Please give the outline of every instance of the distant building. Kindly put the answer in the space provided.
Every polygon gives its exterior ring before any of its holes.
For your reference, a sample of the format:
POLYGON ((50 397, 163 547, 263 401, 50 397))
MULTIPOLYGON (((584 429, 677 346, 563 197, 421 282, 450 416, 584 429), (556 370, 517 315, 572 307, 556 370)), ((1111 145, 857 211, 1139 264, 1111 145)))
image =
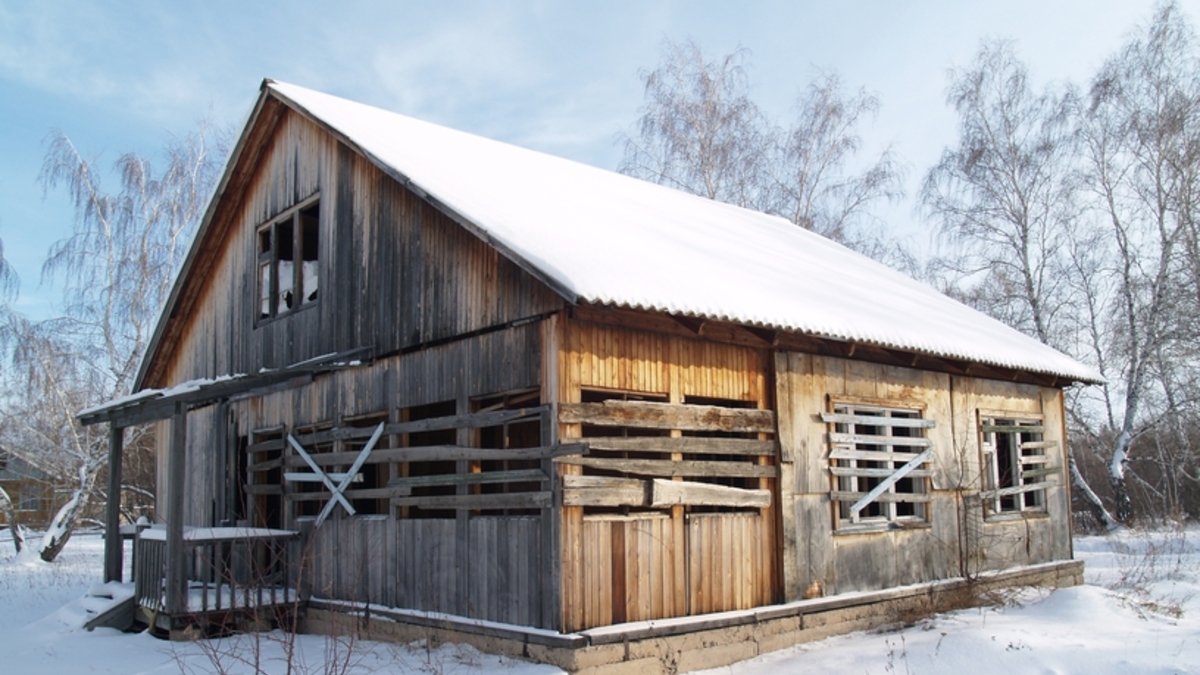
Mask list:
MULTIPOLYGON (((58 493, 50 476, 19 457, 14 456, 4 448, 0 448, 0 488, 4 489, 15 505, 19 522, 25 527, 35 529, 44 528, 50 521, 59 506, 56 497, 58 493)), ((7 513, 0 512, 0 525, 8 526, 7 513)))

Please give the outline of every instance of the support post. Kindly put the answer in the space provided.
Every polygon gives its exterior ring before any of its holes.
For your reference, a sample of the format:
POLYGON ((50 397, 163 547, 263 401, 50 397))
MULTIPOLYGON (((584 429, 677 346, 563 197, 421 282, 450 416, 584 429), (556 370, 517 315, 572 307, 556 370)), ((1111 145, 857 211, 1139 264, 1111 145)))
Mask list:
POLYGON ((120 503, 122 476, 122 462, 123 428, 110 421, 109 430, 109 443, 107 500, 105 516, 104 575, 104 582, 114 581, 119 582, 123 581, 123 542, 120 531, 120 503))
POLYGON ((166 571, 165 608, 169 618, 184 614, 186 609, 186 591, 185 554, 183 538, 186 447, 186 433, 187 413, 183 403, 177 403, 171 423, 171 435, 167 468, 168 476, 166 550, 166 571))

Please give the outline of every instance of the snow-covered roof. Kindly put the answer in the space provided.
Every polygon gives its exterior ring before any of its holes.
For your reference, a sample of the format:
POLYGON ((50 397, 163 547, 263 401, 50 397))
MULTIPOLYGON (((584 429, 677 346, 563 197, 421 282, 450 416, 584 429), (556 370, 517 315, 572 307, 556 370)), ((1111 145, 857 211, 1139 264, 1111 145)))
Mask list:
POLYGON ((453 211, 489 241, 574 301, 653 310, 803 333, 1087 381, 1102 379, 1093 369, 886 266, 774 216, 718 202, 576 162, 465 133, 294 85, 267 81, 267 88, 349 140, 385 171, 453 211))

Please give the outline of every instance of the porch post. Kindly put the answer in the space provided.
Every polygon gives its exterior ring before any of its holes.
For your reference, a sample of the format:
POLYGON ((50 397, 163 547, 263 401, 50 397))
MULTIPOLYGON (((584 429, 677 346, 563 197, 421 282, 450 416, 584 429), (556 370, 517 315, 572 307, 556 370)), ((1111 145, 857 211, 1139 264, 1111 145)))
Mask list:
POLYGON ((183 403, 176 403, 171 425, 171 436, 167 466, 168 476, 166 548, 166 588, 165 609, 169 617, 178 616, 186 612, 186 591, 185 554, 183 538, 186 447, 186 434, 187 412, 183 403))
POLYGON ((109 445, 107 499, 105 521, 104 568, 104 582, 123 581, 123 542, 120 531, 120 506, 122 475, 122 462, 123 428, 114 422, 110 422, 109 437, 109 445))

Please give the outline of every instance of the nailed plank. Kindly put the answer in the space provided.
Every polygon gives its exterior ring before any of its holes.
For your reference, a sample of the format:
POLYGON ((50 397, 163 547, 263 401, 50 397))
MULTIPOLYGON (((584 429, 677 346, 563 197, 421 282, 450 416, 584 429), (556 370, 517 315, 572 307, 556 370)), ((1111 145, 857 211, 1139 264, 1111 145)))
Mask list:
POLYGON ((597 450, 703 454, 715 454, 757 456, 763 455, 774 456, 778 453, 778 442, 769 440, 721 438, 681 437, 590 437, 586 439, 589 448, 597 450))
POLYGON ((564 479, 563 506, 643 506, 647 504, 648 483, 644 480, 601 476, 565 475, 564 479))
MULTIPOLYGON (((932 495, 928 493, 891 493, 885 492, 875 497, 872 501, 885 502, 920 502, 925 503, 932 502, 932 495)), ((831 501, 848 502, 854 503, 866 496, 869 493, 863 492, 832 491, 830 494, 831 501)))
POLYGON ((1044 429, 1043 425, 1006 425, 982 424, 979 429, 984 433, 992 432, 1007 433, 1043 433, 1044 429))
POLYGON ((606 401, 601 403, 562 403, 559 407, 559 422, 565 424, 588 424, 647 428, 704 431, 748 432, 775 433, 775 414, 769 410, 727 408, 712 406, 626 401, 606 401))
POLYGON ((250 453, 282 450, 286 444, 286 439, 279 438, 251 444, 247 446, 246 450, 250 453))
POLYGON ((770 506, 771 494, 769 490, 761 489, 744 489, 712 484, 687 481, 674 481, 653 479, 651 507, 663 507, 675 505, 743 507, 766 508, 770 506))
POLYGON ((1054 440, 1044 440, 1042 441, 1030 441, 1020 443, 1020 449, 1043 449, 1058 448, 1058 441, 1054 440))
POLYGON ((1053 483, 1039 482, 1020 486, 987 491, 982 491, 979 496, 983 499, 990 499, 1024 493, 1044 490, 1050 487, 1054 487, 1053 483))
POLYGON ((830 444, 843 444, 852 445, 856 444, 900 446, 905 447, 931 447, 932 443, 930 439, 918 437, 904 437, 851 434, 832 432, 828 434, 830 444))
POLYGON ((901 461, 906 462, 918 457, 919 453, 868 451, 847 449, 854 446, 835 446, 831 451, 829 457, 836 460, 856 460, 879 461, 901 461))
POLYGON ((777 467, 735 462, 648 460, 582 457, 571 456, 556 458, 557 463, 649 476, 738 477, 776 477, 778 473, 777 467))
POLYGON ((860 424, 860 425, 913 428, 932 428, 936 427, 936 421, 931 419, 892 417, 823 412, 819 414, 823 422, 829 423, 860 424))
MULTIPOLYGON (((384 434, 400 434, 453 429, 467 429, 494 426, 534 417, 549 409, 548 405, 528 408, 472 413, 385 424, 384 434)), ((375 427, 340 427, 297 436, 297 440, 304 446, 338 440, 351 440, 371 437, 375 427)))
POLYGON ((541 508, 549 505, 551 501, 551 492, 476 494, 432 496, 417 496, 393 498, 391 501, 394 506, 414 506, 426 509, 453 509, 464 510, 541 508))
MULTIPOLYGON (((466 447, 457 445, 436 445, 374 450, 367 459, 367 463, 456 460, 503 460, 540 459, 565 455, 586 454, 588 447, 588 443, 572 443, 530 448, 495 449, 466 447)), ((358 451, 330 453, 315 453, 311 455, 313 461, 322 466, 345 464, 349 464, 359 455, 358 451)), ((286 459, 286 466, 301 466, 306 464, 302 458, 293 456, 286 459)))
MULTIPOLYGON (((897 469, 857 467, 841 467, 835 466, 830 468, 831 474, 835 476, 850 476, 886 478, 892 476, 897 469)), ((934 474, 932 470, 912 470, 907 475, 913 477, 930 477, 934 474)))
POLYGON ((1021 478, 1024 479, 1036 478, 1061 474, 1062 468, 1058 466, 1051 466, 1037 469, 1026 470, 1021 473, 1021 478))
POLYGON ((540 469, 497 471, 461 474, 448 474, 400 477, 390 480, 387 485, 391 487, 404 487, 485 483, 526 482, 539 482, 546 479, 546 474, 540 469))

